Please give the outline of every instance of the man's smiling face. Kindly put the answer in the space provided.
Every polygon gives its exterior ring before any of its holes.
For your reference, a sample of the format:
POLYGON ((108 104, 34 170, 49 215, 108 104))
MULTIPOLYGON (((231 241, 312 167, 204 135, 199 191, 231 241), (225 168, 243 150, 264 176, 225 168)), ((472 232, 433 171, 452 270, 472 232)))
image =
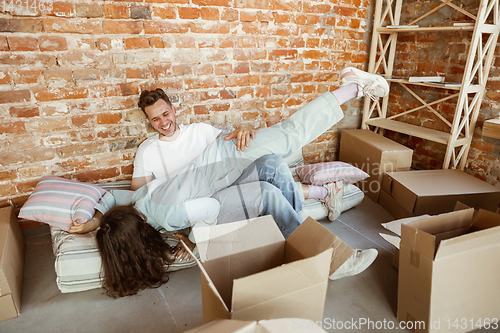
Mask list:
POLYGON ((160 137, 172 137, 176 133, 177 129, 176 119, 175 112, 175 108, 167 103, 162 99, 160 99, 152 105, 145 107, 145 111, 151 124, 156 131, 160 134, 160 137))

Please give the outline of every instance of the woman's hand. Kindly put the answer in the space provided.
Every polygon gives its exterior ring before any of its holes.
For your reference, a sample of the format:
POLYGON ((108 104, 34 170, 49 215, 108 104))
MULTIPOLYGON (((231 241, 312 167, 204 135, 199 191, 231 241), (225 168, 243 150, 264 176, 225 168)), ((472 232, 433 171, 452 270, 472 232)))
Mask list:
POLYGON ((189 251, 193 251, 196 245, 196 244, 190 241, 189 238, 181 234, 174 234, 173 237, 178 238, 179 242, 174 249, 175 253, 175 258, 182 262, 185 258, 187 261, 191 259, 191 255, 189 253, 181 243, 180 241, 182 240, 186 246, 191 250, 189 251))
POLYGON ((96 210, 94 217, 90 220, 84 223, 80 223, 78 220, 74 220, 71 225, 69 229, 69 233, 77 234, 81 234, 85 233, 90 232, 96 229, 100 226, 100 222, 103 215, 100 211, 96 210))

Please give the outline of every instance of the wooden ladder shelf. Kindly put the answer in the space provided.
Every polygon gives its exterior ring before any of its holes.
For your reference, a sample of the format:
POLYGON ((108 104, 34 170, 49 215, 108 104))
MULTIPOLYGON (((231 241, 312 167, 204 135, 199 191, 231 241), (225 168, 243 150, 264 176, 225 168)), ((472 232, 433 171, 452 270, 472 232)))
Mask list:
POLYGON ((380 101, 376 101, 366 98, 363 111, 362 128, 366 128, 381 132, 387 129, 398 133, 402 133, 446 145, 446 151, 443 163, 443 169, 454 168, 464 169, 471 143, 474 130, 479 112, 492 62, 500 28, 500 15, 499 0, 480 0, 477 14, 473 14, 454 4, 452 0, 439 0, 440 3, 423 15, 406 25, 400 25, 401 11, 403 4, 403 0, 377 0, 375 10, 374 23, 368 72, 381 74, 389 81, 390 85, 397 84, 401 86, 423 105, 387 118, 390 94, 380 101), (398 34, 420 32, 424 31, 451 33, 458 31, 471 31, 472 35, 467 60, 461 82, 453 84, 412 82, 402 79, 392 79, 398 38, 398 34), (421 27, 416 24, 429 15, 446 6, 448 6, 471 18, 475 23, 460 23, 447 27, 421 27), (446 124, 450 131, 437 130, 398 121, 397 118, 422 109, 429 111, 446 124), (411 88, 420 86, 448 90, 452 93, 446 97, 429 103, 420 97, 411 88), (436 111, 435 105, 453 98, 457 99, 452 123, 448 121, 436 111))

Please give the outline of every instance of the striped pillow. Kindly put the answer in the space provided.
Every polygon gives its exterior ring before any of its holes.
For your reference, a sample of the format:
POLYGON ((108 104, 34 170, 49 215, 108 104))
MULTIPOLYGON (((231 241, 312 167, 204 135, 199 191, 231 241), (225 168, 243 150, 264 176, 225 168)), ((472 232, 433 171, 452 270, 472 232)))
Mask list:
POLYGON ((75 219, 82 223, 87 221, 93 217, 94 213, 94 207, 106 191, 98 186, 57 177, 43 177, 37 185, 27 201, 20 210, 19 217, 20 218, 43 222, 66 231, 68 231, 71 224, 75 219))
POLYGON ((336 181, 342 181, 346 184, 354 183, 369 177, 369 175, 360 169, 353 166, 353 165, 343 162, 327 162, 307 165, 301 166, 296 169, 297 174, 303 183, 314 185, 321 185, 336 181))

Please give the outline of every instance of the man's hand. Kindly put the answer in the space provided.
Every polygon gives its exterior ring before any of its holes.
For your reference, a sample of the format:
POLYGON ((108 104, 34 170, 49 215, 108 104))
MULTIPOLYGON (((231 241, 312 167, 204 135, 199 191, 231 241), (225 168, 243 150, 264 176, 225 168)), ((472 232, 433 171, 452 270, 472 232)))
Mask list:
POLYGON ((179 242, 174 249, 176 259, 179 259, 179 261, 184 261, 185 258, 187 261, 191 259, 191 256, 181 243, 181 240, 188 246, 191 251, 193 251, 196 245, 196 244, 190 241, 189 238, 183 235, 179 234, 174 234, 173 237, 178 238, 179 242))
POLYGON ((236 137, 237 141, 236 148, 239 152, 239 150, 244 151, 246 146, 247 147, 248 147, 250 143, 250 138, 253 139, 255 138, 255 131, 251 130, 248 129, 244 127, 239 127, 241 128, 236 129, 225 138, 226 141, 236 137))

